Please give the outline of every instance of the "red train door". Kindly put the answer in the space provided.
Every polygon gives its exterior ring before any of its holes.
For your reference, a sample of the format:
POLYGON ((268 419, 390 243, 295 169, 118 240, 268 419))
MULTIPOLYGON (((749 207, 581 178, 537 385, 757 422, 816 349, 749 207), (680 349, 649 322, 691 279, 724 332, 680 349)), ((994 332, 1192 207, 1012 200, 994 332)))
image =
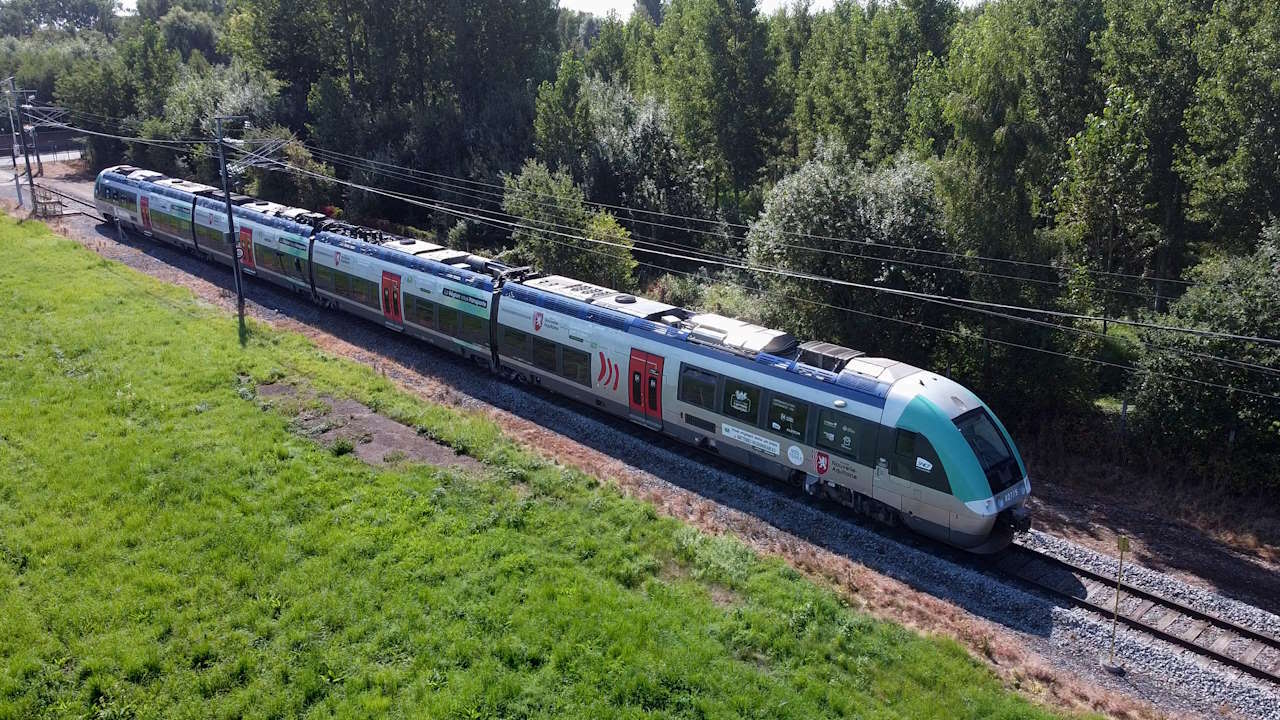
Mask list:
POLYGON ((384 315, 388 321, 398 325, 403 324, 400 296, 400 290, 401 276, 384 270, 382 277, 382 303, 384 315))
POLYGON ((662 419, 661 399, 664 358, 632 348, 630 356, 628 398, 632 418, 643 421, 647 424, 661 427, 662 419))
POLYGON ((152 230, 152 225, 149 212, 149 198, 145 195, 140 195, 140 214, 144 228, 149 231, 152 230))
POLYGON ((241 227, 239 233, 240 248, 242 252, 240 260, 243 269, 252 271, 256 271, 256 267, 254 259, 252 231, 251 227, 241 227))

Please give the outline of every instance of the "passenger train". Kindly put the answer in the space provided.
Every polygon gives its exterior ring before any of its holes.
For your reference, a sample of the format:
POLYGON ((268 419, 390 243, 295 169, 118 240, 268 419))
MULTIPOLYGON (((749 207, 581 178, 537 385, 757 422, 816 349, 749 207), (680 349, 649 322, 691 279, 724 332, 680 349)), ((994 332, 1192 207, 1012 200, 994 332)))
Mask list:
POLYGON ((104 216, 128 228, 230 265, 239 246, 243 273, 305 293, 319 302, 351 313, 690 444, 770 476, 801 483, 809 493, 826 496, 886 522, 901 522, 921 534, 976 552, 993 552, 1007 544, 1014 530, 1029 528, 1027 471, 1007 431, 985 403, 953 380, 907 364, 820 341, 800 342, 790 334, 719 315, 696 312, 567 277, 543 274, 428 242, 332 220, 318 213, 232 193, 234 228, 228 232, 225 196, 219 189, 122 164, 100 172, 95 185, 95 203, 104 216))

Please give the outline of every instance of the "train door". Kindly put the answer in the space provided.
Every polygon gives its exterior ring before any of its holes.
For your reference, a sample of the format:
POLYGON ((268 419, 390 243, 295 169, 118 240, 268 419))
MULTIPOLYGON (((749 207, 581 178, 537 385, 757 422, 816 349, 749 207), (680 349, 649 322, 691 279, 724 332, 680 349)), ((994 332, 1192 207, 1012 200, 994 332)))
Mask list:
POLYGON ((256 273, 256 267, 254 257, 252 227, 242 226, 239 231, 239 238, 241 255, 240 260, 243 270, 256 273))
POLYGON ((149 232, 152 231, 152 225, 149 210, 149 197, 145 194, 141 194, 139 199, 141 220, 145 230, 149 232))
POLYGON ((399 326, 403 324, 400 287, 401 283, 401 276, 384 270, 382 277, 382 305, 385 318, 388 322, 399 326))
POLYGON ((661 401, 664 358, 632 348, 629 366, 629 405, 631 418, 656 428, 660 428, 662 423, 662 414, 661 401))

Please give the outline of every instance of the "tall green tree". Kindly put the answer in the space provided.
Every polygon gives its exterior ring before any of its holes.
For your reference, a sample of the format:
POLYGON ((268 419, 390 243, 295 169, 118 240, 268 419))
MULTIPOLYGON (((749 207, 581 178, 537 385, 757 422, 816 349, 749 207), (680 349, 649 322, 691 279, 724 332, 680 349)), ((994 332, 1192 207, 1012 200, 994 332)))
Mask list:
POLYGON ((1185 114, 1184 126, 1188 136, 1179 158, 1180 173, 1190 184, 1190 215, 1204 224, 1207 240, 1228 247, 1248 247, 1268 220, 1280 215, 1280 10, 1273 2, 1217 1, 1207 23, 1194 35, 1196 58, 1203 71, 1196 84, 1194 97, 1185 114))
POLYGON ((1071 265, 1082 267, 1095 277, 1092 287, 1098 294, 1093 306, 1109 316, 1118 310, 1133 306, 1138 298, 1127 293, 1135 286, 1117 275, 1151 275, 1154 250, 1160 241, 1155 199, 1146 195, 1151 187, 1148 142, 1142 130, 1145 124, 1144 109, 1131 94, 1116 87, 1103 113, 1088 118, 1084 129, 1068 143, 1070 155, 1065 167, 1065 179, 1056 189, 1058 214, 1056 231, 1071 265))
POLYGON ((718 174, 717 190, 730 190, 735 196, 755 183, 758 170, 763 166, 766 141, 774 136, 771 87, 772 59, 767 50, 766 26, 758 17, 754 0, 673 0, 656 35, 656 48, 661 57, 660 76, 661 94, 676 119, 682 141, 690 148, 701 149, 718 174))
MULTIPOLYGON (((1139 360, 1140 372, 1134 376, 1134 398, 1143 435, 1162 453, 1176 453, 1179 459, 1193 453, 1214 479, 1228 481, 1238 489, 1280 490, 1280 400, 1280 376, 1202 359, 1192 353, 1226 356, 1267 368, 1280 367, 1280 347, 1159 330, 1143 331, 1142 338, 1150 343, 1139 360), (1214 385, 1195 384, 1179 378, 1194 378, 1214 385)), ((1192 270, 1189 277, 1195 282, 1157 321, 1164 324, 1251 336, 1280 337, 1280 225, 1272 224, 1265 229, 1252 255, 1211 258, 1192 270)))
POLYGON ((534 135, 537 156, 551 168, 566 170, 579 179, 583 177, 589 160, 587 147, 593 136, 589 106, 584 96, 585 64, 570 51, 562 55, 560 66, 554 81, 544 81, 539 88, 535 105, 534 135))
POLYGON ((869 120, 864 88, 858 81, 858 68, 866 46, 865 18, 861 6, 850 0, 837 0, 832 9, 814 18, 810 41, 804 52, 797 82, 795 106, 793 113, 801 158, 806 158, 823 138, 832 138, 855 154, 861 154, 867 146, 869 134, 869 120))
POLYGON ((520 226, 512 231, 513 251, 519 260, 533 265, 546 272, 566 275, 590 282, 604 284, 620 289, 629 289, 633 284, 632 273, 636 264, 631 254, 632 243, 628 232, 606 211, 593 211, 586 203, 582 191, 565 171, 552 172, 543 164, 530 159, 519 174, 505 176, 503 211, 519 219, 520 226))
MULTIPOLYGON (((1191 233, 1186 217, 1188 186, 1175 166, 1178 150, 1188 141, 1183 118, 1193 101, 1201 71, 1194 42, 1207 17, 1211 0, 1105 0, 1107 26, 1097 40, 1106 82, 1132 94, 1145 109, 1143 132, 1148 142, 1151 185, 1146 192, 1156 200, 1161 239, 1155 258, 1156 275, 1167 278, 1177 276, 1187 262, 1188 243, 1191 233)), ((1176 285, 1157 282, 1156 291, 1167 297, 1175 293, 1176 285)))

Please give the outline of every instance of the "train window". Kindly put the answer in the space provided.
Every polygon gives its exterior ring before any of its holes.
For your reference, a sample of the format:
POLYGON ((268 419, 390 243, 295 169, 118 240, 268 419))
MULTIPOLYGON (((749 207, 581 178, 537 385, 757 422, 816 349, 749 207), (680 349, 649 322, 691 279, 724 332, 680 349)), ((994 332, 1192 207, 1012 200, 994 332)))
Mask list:
POLYGON ((458 309, 441 305, 438 308, 438 330, 443 333, 456 337, 458 336, 458 309))
POLYGON ((557 358, 556 349, 556 344, 536 336, 532 340, 532 360, 534 365, 545 370, 552 372, 556 372, 556 362, 557 358))
POLYGON ((587 387, 591 387, 590 372, 590 365, 591 357, 589 353, 566 347, 562 347, 562 376, 587 387))
POLYGON ((405 320, 426 328, 434 328, 434 303, 409 293, 404 293, 404 300, 405 320))
POLYGON ((726 377, 724 383, 722 413, 754 425, 758 425, 760 401, 762 392, 760 388, 726 377))
POLYGON ((459 311, 459 338, 472 343, 483 345, 489 345, 488 328, 488 320, 465 312, 459 311))
POLYGON ((631 403, 635 406, 642 406, 643 402, 643 387, 642 372, 633 370, 631 374, 631 403))
POLYGON ((923 436, 917 433, 900 429, 896 431, 894 458, 892 474, 938 491, 950 494, 950 488, 945 471, 937 454, 930 442, 923 436))
POLYGON ((874 448, 876 425, 863 419, 833 410, 823 409, 820 414, 817 441, 818 445, 846 458, 869 465, 875 463, 867 462, 874 453, 874 448))
POLYGON ((783 395, 775 395, 769 400, 768 419, 768 429, 797 441, 804 441, 809 407, 807 403, 783 395))
POLYGON ((682 365, 678 393, 678 399, 682 401, 714 412, 718 377, 714 374, 686 365, 682 365))
POLYGON ((501 354, 525 361, 529 360, 529 334, 506 326, 501 326, 499 341, 501 354))
POLYGON ((656 376, 652 374, 648 376, 648 409, 652 411, 657 411, 659 403, 658 388, 658 380, 656 376))

